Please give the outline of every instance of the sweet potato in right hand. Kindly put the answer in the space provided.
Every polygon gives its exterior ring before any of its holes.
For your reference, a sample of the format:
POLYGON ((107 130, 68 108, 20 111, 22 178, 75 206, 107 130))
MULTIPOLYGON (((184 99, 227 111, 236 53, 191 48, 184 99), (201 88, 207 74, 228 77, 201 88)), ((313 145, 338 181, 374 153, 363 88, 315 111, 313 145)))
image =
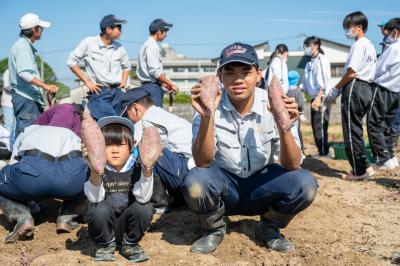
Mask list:
POLYGON ((141 139, 141 143, 139 145, 139 152, 140 160, 142 165, 147 168, 151 168, 160 157, 162 152, 162 145, 160 136, 158 130, 154 127, 145 127, 143 130, 143 134, 141 139))

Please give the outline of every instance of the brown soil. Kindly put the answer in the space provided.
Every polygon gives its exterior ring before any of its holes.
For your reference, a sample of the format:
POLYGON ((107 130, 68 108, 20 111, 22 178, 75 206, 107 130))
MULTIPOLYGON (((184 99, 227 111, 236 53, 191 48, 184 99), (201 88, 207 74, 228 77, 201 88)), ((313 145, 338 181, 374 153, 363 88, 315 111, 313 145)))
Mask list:
MULTIPOLYGON (((302 166, 314 173, 318 179, 320 187, 316 198, 312 206, 297 216, 283 233, 297 245, 294 253, 282 254, 266 249, 258 237, 257 225, 260 218, 237 216, 229 217, 227 235, 217 251, 211 255, 201 255, 190 253, 190 246, 201 232, 195 216, 186 210, 179 210, 169 214, 155 217, 152 225, 141 243, 152 259, 142 265, 315 265, 390 265, 390 258, 393 252, 400 251, 400 177, 398 172, 378 172, 375 178, 367 182, 349 182, 339 179, 340 175, 350 169, 347 161, 337 161, 330 159, 319 160, 308 157, 302 166)), ((0 265, 96 265, 91 255, 93 251, 93 245, 88 238, 87 228, 84 224, 79 230, 69 234, 57 235, 55 231, 56 212, 59 205, 59 201, 44 201, 42 213, 35 215, 36 235, 34 240, 21 242, 11 245, 0 242, 0 265)), ((313 145, 312 135, 309 126, 303 126, 307 153, 312 155, 316 151, 313 145)), ((2 214, 0 220, 0 237, 4 238, 10 227, 2 214)), ((340 141, 340 127, 331 127, 331 140, 340 141)), ((118 254, 116 263, 101 263, 101 265, 127 265, 131 264, 118 254)))

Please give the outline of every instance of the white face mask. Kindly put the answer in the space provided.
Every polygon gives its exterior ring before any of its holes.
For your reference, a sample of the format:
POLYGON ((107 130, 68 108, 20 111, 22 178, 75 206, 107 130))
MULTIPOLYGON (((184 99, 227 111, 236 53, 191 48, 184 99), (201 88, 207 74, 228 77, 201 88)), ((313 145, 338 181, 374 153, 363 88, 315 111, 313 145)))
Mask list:
POLYGON ((390 45, 397 42, 398 40, 397 33, 396 31, 395 37, 392 37, 392 35, 390 35, 386 37, 384 42, 386 42, 384 43, 390 45))
POLYGON ((346 30, 345 33, 346 37, 350 39, 354 39, 356 38, 356 34, 352 33, 352 28, 350 28, 346 30))
POLYGON ((304 51, 306 55, 310 56, 311 54, 311 47, 305 47, 304 51))

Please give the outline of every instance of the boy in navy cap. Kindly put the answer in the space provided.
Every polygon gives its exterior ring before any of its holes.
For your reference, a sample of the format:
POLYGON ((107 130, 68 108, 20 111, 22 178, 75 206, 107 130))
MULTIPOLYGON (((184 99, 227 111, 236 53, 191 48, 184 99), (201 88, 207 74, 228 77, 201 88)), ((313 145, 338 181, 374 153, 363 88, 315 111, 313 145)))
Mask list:
POLYGON ((99 119, 105 116, 119 115, 121 111, 120 99, 123 93, 121 89, 125 88, 131 67, 127 53, 124 47, 116 40, 120 38, 122 30, 122 25, 126 23, 126 20, 119 19, 112 15, 107 15, 100 21, 100 35, 86 38, 80 42, 78 46, 72 51, 67 61, 67 64, 71 70, 89 89, 88 106, 94 118, 99 119), (85 67, 86 73, 81 70, 79 66, 82 59, 85 67))
POLYGON ((126 92, 122 98, 123 114, 135 123, 135 137, 136 145, 140 143, 143 130, 143 126, 155 126, 159 131, 164 147, 162 156, 156 163, 154 167, 154 193, 151 201, 158 212, 163 212, 168 204, 168 196, 165 192, 166 188, 169 195, 174 198, 174 203, 181 205, 184 201, 179 190, 179 188, 189 168, 194 166, 191 149, 192 127, 189 122, 159 107, 155 106, 150 96, 144 87, 139 87, 126 92))
MULTIPOLYGON (((190 170, 186 176, 181 190, 189 208, 196 213, 205 232, 192 246, 191 251, 199 253, 209 253, 215 250, 225 236, 226 226, 222 216, 237 215, 261 215, 261 236, 269 248, 282 252, 294 251, 294 245, 280 234, 279 229, 286 227, 293 218, 312 203, 317 191, 317 180, 307 171, 300 168, 301 158, 300 142, 295 126, 288 133, 281 130, 274 120, 274 114, 267 109, 268 100, 267 91, 257 88, 256 84, 261 78, 261 70, 256 52, 251 45, 240 43, 234 43, 223 50, 220 57, 218 72, 218 77, 223 85, 223 91, 215 99, 215 110, 206 109, 200 99, 201 86, 197 85, 192 88, 192 106, 197 111, 193 123, 193 157, 197 167, 190 170), (280 164, 272 163, 274 142, 280 142, 280 164)), ((299 117, 295 99, 284 95, 283 99, 292 119, 299 117)))
POLYGON ((167 33, 174 25, 164 21, 163 19, 155 19, 149 26, 150 37, 143 44, 140 49, 138 57, 138 66, 136 72, 143 86, 150 95, 155 105, 162 108, 162 104, 164 95, 164 91, 162 87, 166 88, 169 92, 176 93, 178 92, 178 87, 170 80, 166 76, 163 72, 163 68, 161 60, 160 49, 157 42, 161 42, 167 37, 167 33))

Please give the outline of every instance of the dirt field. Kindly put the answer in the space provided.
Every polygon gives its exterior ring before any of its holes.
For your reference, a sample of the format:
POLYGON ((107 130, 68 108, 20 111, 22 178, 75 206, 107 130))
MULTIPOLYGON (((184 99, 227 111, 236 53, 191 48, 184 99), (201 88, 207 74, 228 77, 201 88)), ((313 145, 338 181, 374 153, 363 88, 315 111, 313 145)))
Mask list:
MULTIPOLYGON (((320 187, 316 198, 312 206, 297 216, 283 233, 296 244, 296 251, 290 254, 282 254, 266 249, 259 239, 257 227, 258 217, 249 217, 235 216, 228 219, 228 233, 217 251, 211 255, 198 255, 189 252, 190 245, 201 232, 195 216, 183 209, 163 216, 156 216, 150 229, 141 243, 152 259, 142 265, 315 265, 390 265, 391 252, 400 251, 400 177, 398 173, 378 172, 375 178, 367 182, 354 183, 340 180, 339 175, 349 170, 348 162, 329 159, 316 160, 309 157, 304 162, 303 167, 311 171, 317 176, 320 187)), ((14 245, 6 245, 0 241, 0 265, 19 265, 22 260, 33 265, 96 265, 90 255, 93 251, 93 246, 88 237, 86 225, 71 234, 57 235, 55 231, 56 210, 60 206, 58 201, 45 201, 42 213, 34 217, 37 231, 35 240, 20 242, 14 245)), ((317 151, 313 146, 312 134, 308 125, 303 128, 307 154, 313 154, 317 151)), ((9 227, 1 214, 0 219, 0 238, 4 238, 9 227)), ((341 136, 339 126, 330 129, 332 141, 340 141, 341 136)), ((99 265, 129 265, 128 261, 118 255, 116 263, 102 263, 99 265)))

